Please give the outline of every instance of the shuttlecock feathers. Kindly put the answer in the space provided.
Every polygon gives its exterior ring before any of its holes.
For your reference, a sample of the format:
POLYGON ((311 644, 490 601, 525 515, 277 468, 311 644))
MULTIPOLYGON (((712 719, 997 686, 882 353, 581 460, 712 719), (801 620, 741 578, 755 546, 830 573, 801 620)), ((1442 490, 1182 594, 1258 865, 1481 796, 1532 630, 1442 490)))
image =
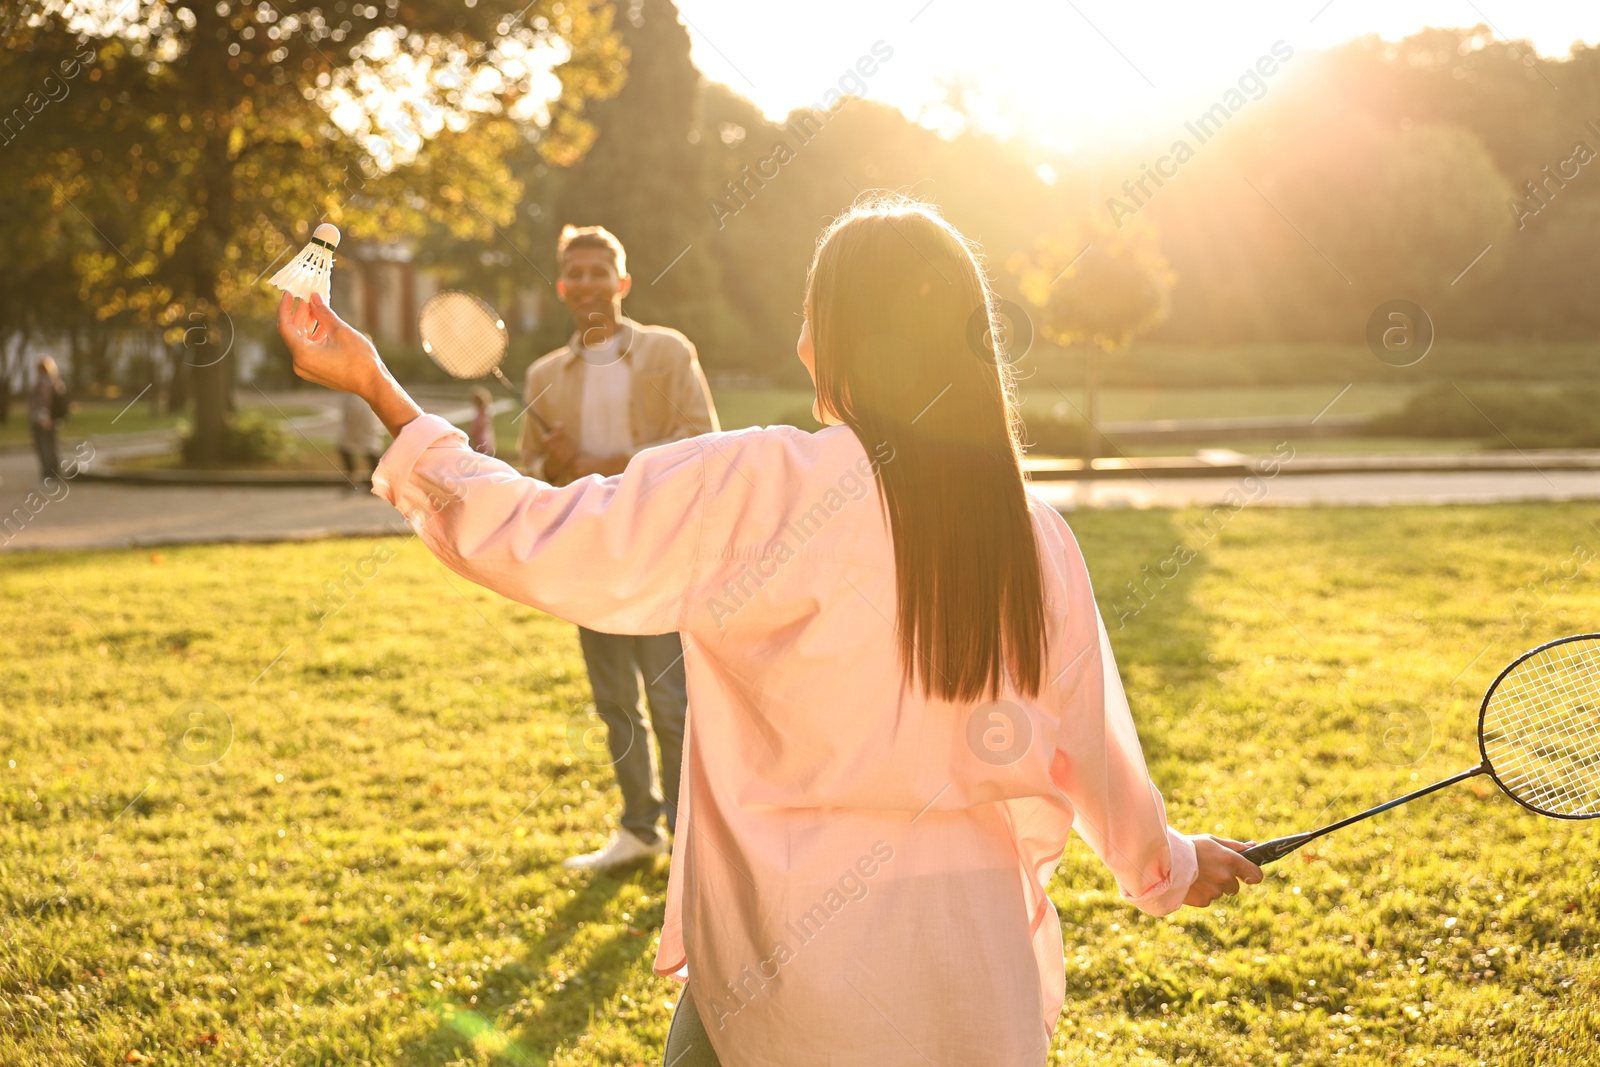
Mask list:
POLYGON ((324 301, 329 300, 331 272, 334 261, 333 252, 340 240, 340 232, 335 225, 324 223, 317 227, 311 240, 294 259, 270 279, 270 283, 300 299, 307 299, 313 293, 320 295, 324 301))

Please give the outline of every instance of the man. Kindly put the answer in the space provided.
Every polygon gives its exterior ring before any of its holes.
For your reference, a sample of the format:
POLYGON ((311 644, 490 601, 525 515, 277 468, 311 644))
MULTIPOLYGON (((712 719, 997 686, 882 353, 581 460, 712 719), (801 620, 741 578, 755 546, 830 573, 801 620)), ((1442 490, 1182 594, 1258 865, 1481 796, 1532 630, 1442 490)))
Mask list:
MULTIPOLYGON (((521 442, 523 466, 534 476, 559 486, 594 473, 603 477, 621 473, 636 451, 719 429, 709 390, 692 344, 675 329, 637 324, 623 317, 620 304, 631 288, 623 245, 603 227, 564 227, 559 238, 557 291, 575 319, 576 330, 567 345, 539 359, 528 370, 526 401, 551 427, 546 434, 533 418, 525 418, 521 442)), ((677 633, 648 636, 611 635, 578 628, 597 712, 606 725, 613 769, 623 796, 622 828, 600 850, 567 859, 568 868, 605 870, 644 860, 669 850, 657 822, 663 815, 670 831, 676 819, 687 695, 681 639, 677 633), (641 679, 659 749, 659 784, 640 707, 641 679)))

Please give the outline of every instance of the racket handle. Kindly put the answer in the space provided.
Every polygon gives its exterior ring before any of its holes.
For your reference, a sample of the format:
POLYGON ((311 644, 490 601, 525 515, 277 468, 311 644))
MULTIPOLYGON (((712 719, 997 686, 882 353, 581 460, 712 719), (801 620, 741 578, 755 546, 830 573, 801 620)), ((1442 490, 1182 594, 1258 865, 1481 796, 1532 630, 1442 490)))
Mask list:
POLYGON ((1480 774, 1489 773, 1491 767, 1485 762, 1395 799, 1317 829, 1273 839, 1254 846, 1241 854, 1258 865, 1279 860, 1312 840, 1334 831, 1361 821, 1456 783, 1480 774))
POLYGON ((1293 852, 1316 837, 1321 835, 1317 832, 1311 831, 1276 838, 1256 845, 1241 852, 1242 856, 1259 866, 1276 861, 1293 852))

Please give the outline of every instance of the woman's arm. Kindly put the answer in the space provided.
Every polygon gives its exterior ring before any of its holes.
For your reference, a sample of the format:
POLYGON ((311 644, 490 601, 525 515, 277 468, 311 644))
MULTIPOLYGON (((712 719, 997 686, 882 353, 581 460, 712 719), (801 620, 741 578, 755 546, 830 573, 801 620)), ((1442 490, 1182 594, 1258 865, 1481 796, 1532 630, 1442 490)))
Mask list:
POLYGON ((1095 602, 1088 571, 1072 531, 1060 513, 1041 500, 1034 504, 1046 518, 1041 560, 1064 584, 1067 602, 1063 633, 1069 646, 1053 656, 1051 688, 1063 706, 1051 769, 1052 779, 1074 808, 1074 828, 1115 875, 1124 898, 1149 914, 1168 914, 1182 905, 1206 906, 1220 895, 1238 892, 1240 882, 1260 882, 1263 872, 1239 854, 1247 845, 1207 835, 1185 835, 1167 825, 1164 801, 1151 780, 1109 638, 1095 602))
POLYGON ((1140 743, 1104 625, 1095 610, 1096 646, 1086 650, 1066 684, 1083 694, 1084 707, 1066 717, 1053 770, 1054 779, 1075 806, 1074 828, 1114 873, 1126 899, 1145 912, 1164 916, 1184 904, 1205 907, 1221 896, 1239 892, 1240 882, 1260 883, 1264 873, 1239 853, 1249 844, 1203 835, 1184 835, 1168 826, 1162 797, 1148 775, 1140 743))
POLYGON ((585 478, 559 488, 521 474, 502 461, 474 452, 461 431, 437 416, 425 414, 386 371, 370 341, 343 322, 319 300, 291 309, 287 296, 280 310, 280 326, 301 377, 363 396, 396 437, 373 475, 374 492, 398 507, 433 553, 456 573, 504 595, 598 631, 652 635, 680 629, 686 590, 693 575, 701 532, 704 467, 698 442, 687 441, 636 456, 622 475, 607 479, 585 478))

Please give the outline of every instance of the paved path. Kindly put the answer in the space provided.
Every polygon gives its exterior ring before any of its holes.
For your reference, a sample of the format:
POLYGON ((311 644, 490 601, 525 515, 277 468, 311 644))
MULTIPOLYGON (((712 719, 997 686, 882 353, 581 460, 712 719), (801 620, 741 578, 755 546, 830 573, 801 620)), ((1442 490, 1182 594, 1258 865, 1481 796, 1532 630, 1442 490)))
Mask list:
MULTIPOLYGON (((290 540, 334 536, 369 536, 406 531, 405 523, 392 508, 363 489, 335 488, 146 487, 84 482, 67 484, 65 494, 29 510, 26 498, 36 487, 36 467, 29 451, 0 452, 0 550, 136 547, 161 544, 247 540, 290 540)), ((1600 471, 1550 470, 1481 470, 1454 472, 1291 474, 1286 470, 1277 476, 1120 478, 1091 481, 1040 481, 1037 489, 1063 512, 1082 507, 1212 507, 1232 502, 1264 506, 1440 504, 1600 499, 1600 471)), ((150 446, 141 434, 96 442, 103 455, 150 446)))
MULTIPOLYGON (((338 535, 371 535, 408 530, 393 507, 362 490, 206 488, 149 488, 89 483, 69 486, 66 497, 48 503, 13 537, 14 515, 0 535, 0 550, 94 548, 240 540, 296 540, 338 535)), ((9 455, 0 464, 4 508, 8 511, 19 506, 17 486, 27 482, 13 477, 14 463, 9 455)), ((29 457, 26 467, 31 475, 34 463, 29 457)))
MULTIPOLYGON (((370 536, 408 531, 406 523, 390 505, 371 494, 367 487, 301 488, 155 487, 67 481, 51 500, 39 489, 37 465, 31 450, 0 450, 0 550, 109 548, 205 542, 298 540, 332 536, 370 536)), ((292 427, 309 437, 328 438, 336 432, 338 399, 334 394, 304 391, 268 396, 282 407, 320 407, 322 412, 289 420, 292 427)), ((94 437, 97 462, 170 450, 172 431, 94 437)), ((468 417, 471 408, 423 397, 423 406, 453 420, 468 417)), ((245 391, 240 399, 258 403, 261 398, 245 391)), ((71 443, 62 443, 62 458, 72 455, 71 443)), ((500 400, 495 409, 516 407, 510 400, 500 400)))

